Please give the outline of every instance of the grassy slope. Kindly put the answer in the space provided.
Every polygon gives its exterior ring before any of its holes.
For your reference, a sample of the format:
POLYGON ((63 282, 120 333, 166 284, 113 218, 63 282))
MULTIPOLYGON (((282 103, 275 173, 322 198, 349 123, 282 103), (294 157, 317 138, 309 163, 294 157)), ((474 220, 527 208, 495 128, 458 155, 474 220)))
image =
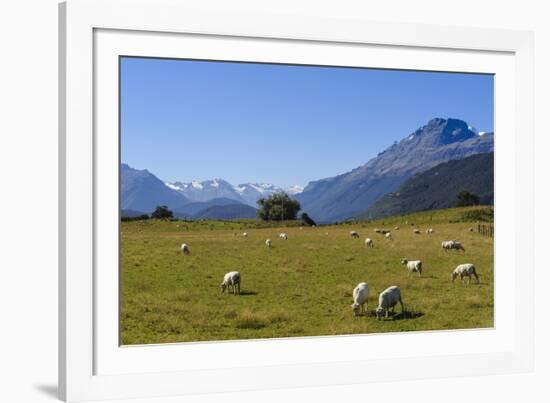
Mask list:
POLYGON ((294 223, 282 229, 266 225, 255 229, 256 222, 169 222, 153 221, 122 223, 122 344, 134 344, 320 335, 488 327, 493 327, 493 240, 467 230, 475 224, 468 222, 457 222, 467 209, 451 209, 390 218, 373 222, 299 229, 294 223), (378 321, 373 315, 379 292, 391 285, 400 285, 407 314, 388 321, 378 321), (366 281, 370 286, 369 315, 355 318, 351 314, 352 290, 360 281, 366 281), (481 278, 481 284, 464 285, 450 282, 450 274, 456 265, 466 262, 475 263, 481 278), (221 295, 218 287, 224 273, 238 269, 242 275, 242 296, 221 295), (399 262, 404 257, 423 260, 425 276, 408 278, 404 267, 399 262), (465 246, 466 252, 443 253, 440 249, 441 240, 460 239, 465 246), (388 241, 372 231, 375 227, 392 229, 396 224, 402 228, 393 232, 394 241, 388 241), (414 235, 410 223, 419 228, 434 227, 435 235, 414 235), (178 248, 184 242, 190 245, 191 254, 185 257, 178 248), (364 237, 372 237, 375 242, 375 249, 364 248, 364 237), (283 230, 289 234, 289 241, 280 240, 277 235, 283 230), (360 233, 360 239, 351 239, 348 232, 353 229, 360 233), (270 251, 264 243, 266 238, 272 238, 273 247, 270 251), (236 236, 244 230, 248 231, 249 237, 236 236))

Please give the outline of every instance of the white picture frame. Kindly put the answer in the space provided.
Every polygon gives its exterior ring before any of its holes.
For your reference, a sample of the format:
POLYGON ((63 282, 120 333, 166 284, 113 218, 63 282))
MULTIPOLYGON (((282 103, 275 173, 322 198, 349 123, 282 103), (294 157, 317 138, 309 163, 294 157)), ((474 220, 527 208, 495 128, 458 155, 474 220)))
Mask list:
POLYGON ((526 372, 533 369, 533 288, 534 284, 533 155, 533 36, 529 32, 327 19, 260 14, 236 15, 229 12, 193 10, 169 0, 71 0, 60 5, 60 137, 59 196, 60 200, 59 341, 59 387, 61 398, 67 401, 163 396, 413 379, 434 377, 526 372), (117 65, 118 55, 185 57, 390 68, 495 73, 496 175, 495 329, 356 336, 322 337, 212 343, 195 343, 127 348, 119 346, 117 321, 118 269, 112 262, 118 253, 118 206, 117 65), (226 353, 239 358, 229 363, 216 359, 226 353), (414 349, 400 347, 414 344, 414 349))

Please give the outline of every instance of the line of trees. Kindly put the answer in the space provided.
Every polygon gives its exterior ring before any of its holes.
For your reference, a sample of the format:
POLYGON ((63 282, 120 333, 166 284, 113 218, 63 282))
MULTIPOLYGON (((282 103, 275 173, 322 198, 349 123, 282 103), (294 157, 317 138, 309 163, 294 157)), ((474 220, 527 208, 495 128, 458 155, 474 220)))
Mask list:
POLYGON ((167 206, 163 205, 164 206, 157 206, 155 210, 150 215, 146 214, 142 214, 137 216, 122 216, 120 221, 132 221, 147 220, 152 218, 157 219, 170 219, 174 217, 173 212, 169 210, 167 206))
MULTIPOLYGON (((261 220, 270 221, 297 220, 297 215, 301 208, 299 201, 290 198, 285 192, 276 193, 266 198, 262 198, 257 201, 259 207, 257 211, 257 215, 261 220)), ((132 221, 152 219, 171 219, 175 217, 173 213, 166 205, 158 206, 150 215, 144 214, 133 217, 122 216, 121 221, 132 221)), ((315 221, 305 212, 301 214, 302 221, 308 226, 316 225, 315 221)))
MULTIPOLYGON (((299 201, 290 198, 288 194, 283 192, 276 193, 266 198, 262 198, 257 201, 259 207, 257 211, 257 215, 261 220, 268 221, 296 220, 297 215, 301 208, 299 201)), ((150 218, 157 219, 170 219, 174 217, 173 213, 167 206, 163 205, 158 207, 152 212, 150 217, 146 214, 135 217, 122 217, 122 221, 145 220, 150 218)), ((477 195, 465 190, 457 193, 456 207, 475 206, 480 204, 480 197, 477 195)), ((315 221, 304 212, 301 216, 302 221, 308 225, 316 225, 315 221)))

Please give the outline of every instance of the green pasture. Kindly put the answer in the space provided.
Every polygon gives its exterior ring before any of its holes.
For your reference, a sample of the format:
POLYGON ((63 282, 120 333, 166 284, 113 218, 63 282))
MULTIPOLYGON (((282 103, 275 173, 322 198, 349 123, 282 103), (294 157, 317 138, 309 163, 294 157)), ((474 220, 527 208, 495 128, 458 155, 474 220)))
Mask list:
POLYGON ((427 212, 375 221, 301 228, 298 222, 266 223, 250 220, 239 222, 208 221, 204 222, 151 220, 123 222, 121 228, 121 341, 124 345, 158 343, 389 332, 450 329, 488 328, 493 326, 493 239, 468 230, 472 226, 477 232, 477 221, 486 217, 477 213, 478 207, 427 212), (377 320, 373 312, 377 305, 378 294, 390 285, 400 285, 405 306, 405 315, 396 307, 397 314, 388 320, 377 320), (353 288, 362 281, 369 283, 370 293, 367 316, 353 317, 351 309, 353 288), (460 263, 475 263, 481 284, 450 283, 450 273, 460 263), (237 296, 221 294, 219 286, 225 273, 234 270, 242 272, 242 294, 237 296), (399 263, 402 258, 423 260, 423 276, 408 276, 405 267, 399 263), (443 252, 440 247, 442 240, 456 239, 463 243, 466 252, 443 252), (373 232, 375 228, 391 229, 393 241, 373 232), (191 253, 185 256, 180 250, 181 243, 188 243, 191 253), (364 241, 367 236, 374 240, 375 248, 365 248, 364 241), (361 237, 355 240, 348 235, 351 230, 357 231, 361 237), (264 243, 268 237, 274 246, 270 250, 264 243), (277 236, 286 231, 289 239, 285 241, 277 236), (425 228, 433 228, 435 233, 427 236, 425 228), (420 235, 412 233, 415 227, 423 231, 420 235), (249 237, 241 236, 245 230, 249 237))

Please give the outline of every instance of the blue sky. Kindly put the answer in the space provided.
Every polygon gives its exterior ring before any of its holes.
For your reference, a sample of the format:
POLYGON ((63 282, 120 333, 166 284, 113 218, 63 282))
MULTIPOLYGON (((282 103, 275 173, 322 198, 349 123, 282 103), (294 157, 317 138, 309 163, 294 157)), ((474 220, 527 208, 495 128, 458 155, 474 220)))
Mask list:
POLYGON ((481 131, 493 131, 493 76, 485 75, 259 64, 136 58, 121 58, 121 161, 139 169, 147 169, 163 180, 184 181, 223 178, 234 184, 249 182, 266 182, 283 186, 306 185, 309 181, 341 174, 363 164, 394 142, 405 137, 434 117, 461 118, 481 131))

